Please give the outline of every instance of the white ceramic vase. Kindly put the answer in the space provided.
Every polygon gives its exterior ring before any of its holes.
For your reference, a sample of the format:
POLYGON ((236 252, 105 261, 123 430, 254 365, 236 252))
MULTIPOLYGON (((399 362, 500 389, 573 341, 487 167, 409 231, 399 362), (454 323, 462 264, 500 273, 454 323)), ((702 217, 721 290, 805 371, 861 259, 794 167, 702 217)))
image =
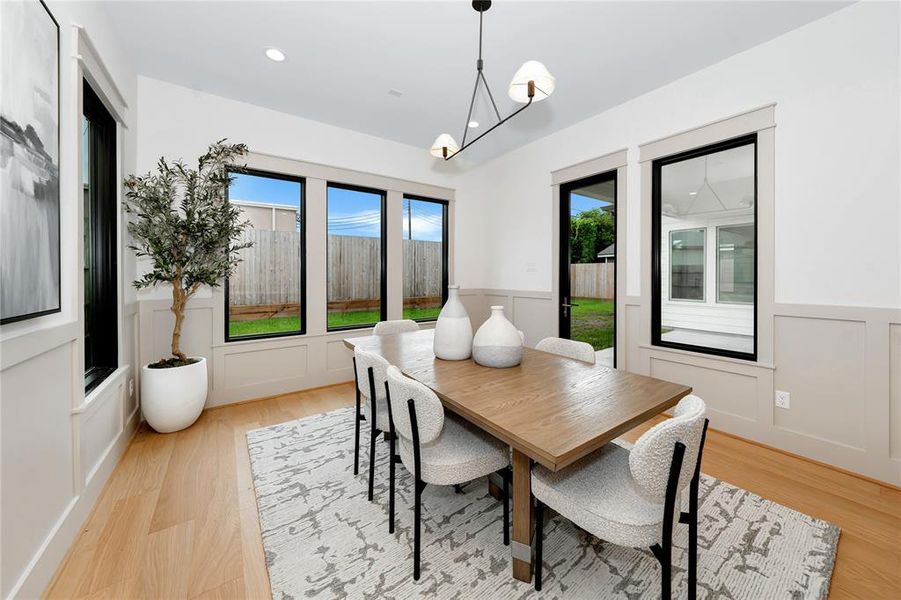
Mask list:
POLYGON ((474 361, 481 365, 496 368, 504 368, 511 367, 521 364, 523 352, 523 337, 513 324, 505 317, 502 306, 491 306, 491 314, 488 320, 478 329, 473 340, 472 354, 474 361))
POLYGON ((459 286, 448 286, 448 299, 441 311, 435 325, 434 332, 433 350, 436 357, 445 360, 464 360, 469 358, 471 354, 473 337, 471 321, 467 312, 459 297, 459 286))
POLYGON ((150 427, 161 433, 168 433, 183 429, 193 424, 199 416, 205 404, 208 389, 207 366, 205 358, 199 357, 195 363, 178 367, 154 369, 146 365, 142 367, 141 386, 141 405, 143 414, 150 427))

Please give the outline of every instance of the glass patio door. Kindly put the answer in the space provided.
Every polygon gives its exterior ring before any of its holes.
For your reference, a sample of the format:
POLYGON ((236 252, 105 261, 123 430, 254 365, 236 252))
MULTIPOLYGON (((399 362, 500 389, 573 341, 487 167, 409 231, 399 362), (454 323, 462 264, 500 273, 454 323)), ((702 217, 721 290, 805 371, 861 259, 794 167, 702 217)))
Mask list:
POLYGON ((592 345, 598 353, 598 362, 615 367, 616 244, 616 170, 562 185, 560 192, 560 230, 559 333, 560 337, 586 342, 592 345))

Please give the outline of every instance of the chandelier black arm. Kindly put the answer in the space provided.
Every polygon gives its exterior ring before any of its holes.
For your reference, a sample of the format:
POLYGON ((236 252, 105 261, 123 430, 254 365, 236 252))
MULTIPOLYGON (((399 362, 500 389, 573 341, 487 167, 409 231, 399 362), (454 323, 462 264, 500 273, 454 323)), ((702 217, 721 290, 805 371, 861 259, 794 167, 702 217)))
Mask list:
POLYGON ((490 89, 490 87, 484 75, 482 70, 478 70, 478 75, 482 80, 491 102, 498 119, 501 120, 501 116, 498 109, 490 89))
POLYGON ((469 142, 461 146, 459 150, 448 156, 443 158, 443 160, 447 161, 461 153, 467 148, 498 127, 514 117, 531 105, 533 99, 530 97, 528 102, 518 109, 497 123, 469 142))
POLYGON ((476 78, 466 122, 464 125, 464 134, 462 137, 462 143, 465 147, 466 143, 466 139, 468 132, 468 125, 470 121, 478 88, 480 77, 481 72, 479 71, 476 78))

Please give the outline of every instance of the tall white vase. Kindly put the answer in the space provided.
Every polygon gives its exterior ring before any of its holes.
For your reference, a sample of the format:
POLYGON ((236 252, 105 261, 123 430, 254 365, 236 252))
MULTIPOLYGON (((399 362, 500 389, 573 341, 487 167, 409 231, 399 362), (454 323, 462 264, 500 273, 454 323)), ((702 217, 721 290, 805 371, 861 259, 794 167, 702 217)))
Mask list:
POLYGON ((471 323, 468 313, 459 298, 459 286, 448 286, 448 299, 441 311, 435 325, 433 347, 434 353, 437 358, 447 360, 464 360, 469 358, 471 354, 473 336, 471 323))
POLYGON ((512 367, 521 364, 523 353, 523 337, 513 324, 505 317, 502 306, 491 306, 491 314, 488 320, 479 328, 473 340, 472 354, 474 361, 483 366, 498 368, 512 367))

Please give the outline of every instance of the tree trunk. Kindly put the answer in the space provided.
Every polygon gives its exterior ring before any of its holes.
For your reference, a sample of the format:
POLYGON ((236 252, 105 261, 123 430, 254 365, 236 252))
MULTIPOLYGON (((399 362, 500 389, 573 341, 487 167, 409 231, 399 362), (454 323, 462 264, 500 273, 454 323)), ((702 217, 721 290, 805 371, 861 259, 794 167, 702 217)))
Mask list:
POLYGON ((180 349, 180 342, 181 330, 184 318, 185 307, 187 300, 187 296, 181 285, 180 278, 172 280, 172 287, 173 301, 171 309, 175 316, 175 324, 173 330, 171 346, 171 354, 182 361, 186 361, 187 357, 180 349))

